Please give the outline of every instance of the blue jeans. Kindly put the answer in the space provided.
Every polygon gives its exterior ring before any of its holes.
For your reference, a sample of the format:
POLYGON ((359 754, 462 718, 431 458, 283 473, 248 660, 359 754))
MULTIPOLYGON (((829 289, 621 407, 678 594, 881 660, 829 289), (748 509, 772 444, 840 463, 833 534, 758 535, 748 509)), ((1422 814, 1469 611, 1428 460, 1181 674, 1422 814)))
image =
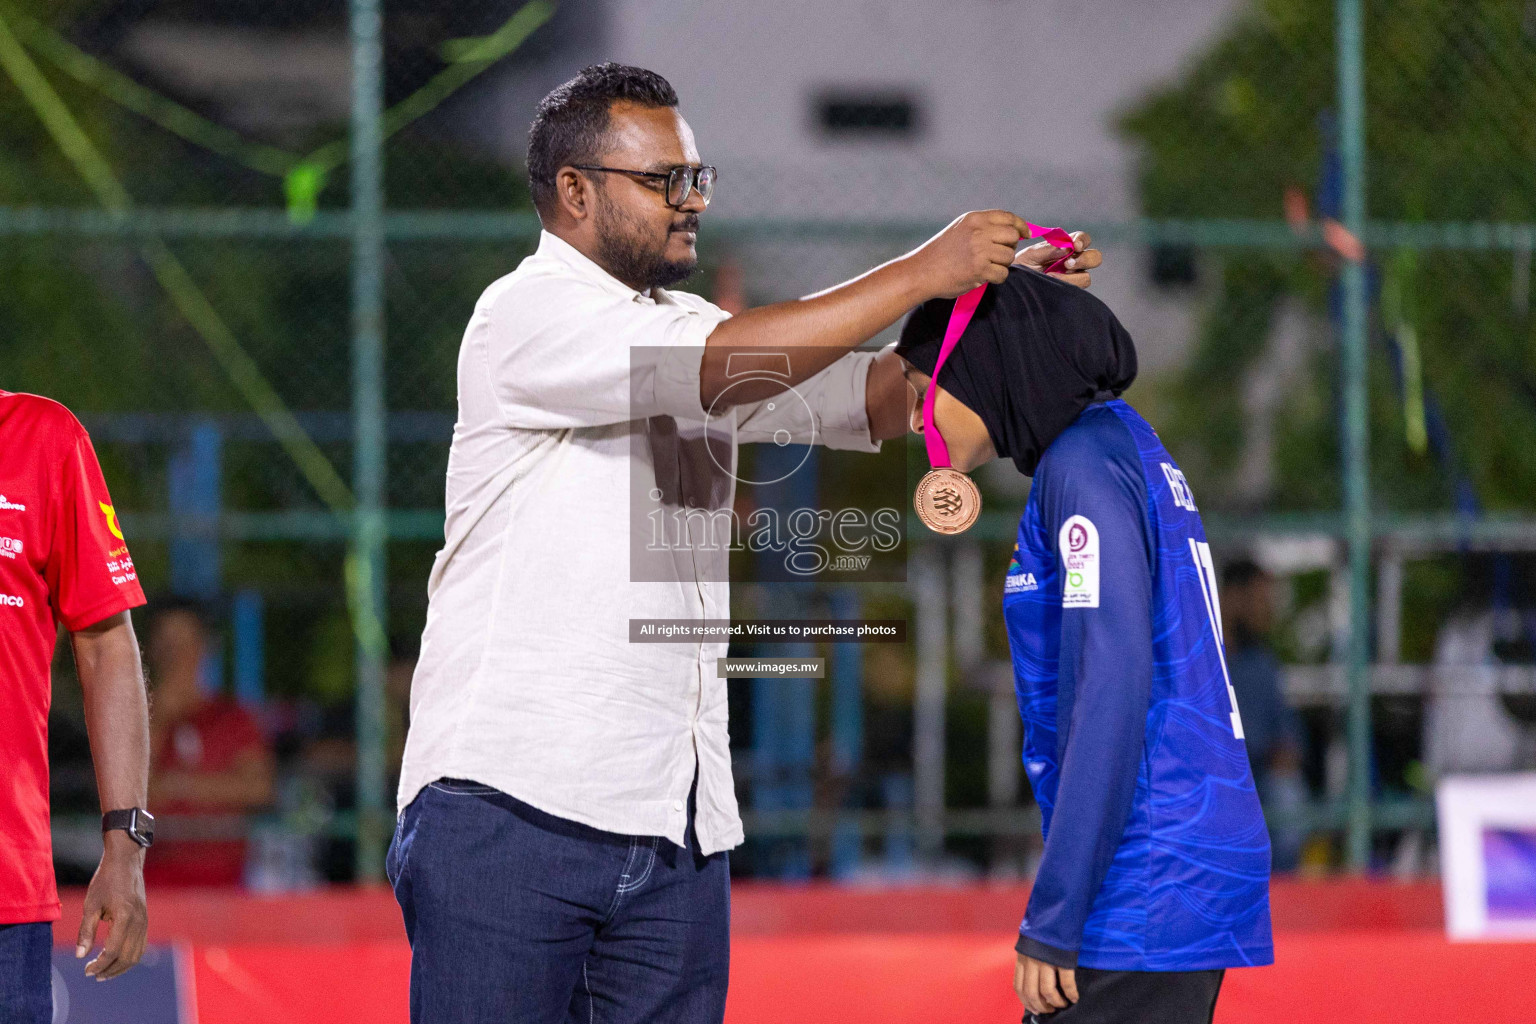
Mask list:
POLYGON ((0 924, 0 1024, 51 1024, 53 1013, 52 975, 52 926, 47 923, 0 924))
POLYGON ((413 950, 410 991, 412 1024, 471 1024, 475 1022, 618 1024, 718 1024, 723 1020, 729 961, 729 873, 726 853, 703 857, 693 836, 691 798, 686 849, 658 837, 617 835, 552 816, 485 785, 445 778, 426 786, 400 817, 385 864, 413 950))

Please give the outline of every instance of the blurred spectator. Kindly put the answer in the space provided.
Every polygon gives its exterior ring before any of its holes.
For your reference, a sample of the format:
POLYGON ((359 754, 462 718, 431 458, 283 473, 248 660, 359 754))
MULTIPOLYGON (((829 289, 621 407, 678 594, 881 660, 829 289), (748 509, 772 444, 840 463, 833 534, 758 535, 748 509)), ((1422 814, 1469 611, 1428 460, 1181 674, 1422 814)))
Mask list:
MULTIPOLYGON (((1221 596, 1224 638, 1230 682, 1235 692, 1255 786, 1267 810, 1273 814, 1296 810, 1306 797, 1301 776, 1301 728, 1297 714, 1283 699, 1281 665, 1269 641, 1274 617, 1274 578, 1250 559, 1229 562, 1223 573, 1221 596)), ((1297 865, 1302 837, 1291 827, 1272 828, 1273 866, 1275 871, 1291 871, 1297 865)))
POLYGON ((203 664, 210 648, 208 627, 201 608, 194 603, 175 600, 159 603, 150 627, 148 649, 151 686, 151 746, 150 805, 162 826, 146 863, 145 880, 150 885, 238 885, 242 881, 247 849, 245 816, 272 803, 274 788, 274 757, 254 715, 228 697, 208 695, 201 684, 203 664))
POLYGON ((1489 608, 1465 601, 1437 633, 1434 651, 1435 674, 1425 710, 1424 745, 1426 766, 1432 781, 1451 774, 1508 772, 1534 766, 1523 726, 1501 697, 1498 672, 1501 662, 1495 653, 1496 616, 1489 608))

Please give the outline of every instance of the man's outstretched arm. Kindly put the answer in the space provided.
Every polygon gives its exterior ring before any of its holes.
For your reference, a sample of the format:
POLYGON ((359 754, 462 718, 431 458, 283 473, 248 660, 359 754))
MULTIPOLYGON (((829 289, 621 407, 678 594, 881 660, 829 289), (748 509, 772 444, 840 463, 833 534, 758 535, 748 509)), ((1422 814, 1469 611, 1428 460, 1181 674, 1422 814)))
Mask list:
POLYGON ((758 350, 789 356, 790 377, 782 382, 740 383, 730 388, 730 405, 757 401, 802 382, 887 328, 914 306, 933 298, 958 295, 980 284, 1005 280, 1018 243, 1027 230, 1024 220, 1005 210, 965 213, 923 245, 852 280, 798 300, 757 307, 721 323, 710 333, 700 365, 700 396, 703 409, 711 407, 732 382, 727 373, 730 354, 758 350))
MULTIPOLYGON (((149 751, 148 708, 140 653, 129 613, 125 611, 70 634, 84 697, 86 717, 102 812, 146 806, 149 751)), ((76 947, 76 958, 83 958, 92 946, 98 924, 105 922, 110 927, 103 951, 86 966, 86 974, 104 980, 120 975, 136 964, 143 954, 147 929, 147 913, 143 879, 144 851, 125 831, 104 832, 104 853, 88 889, 76 947)))

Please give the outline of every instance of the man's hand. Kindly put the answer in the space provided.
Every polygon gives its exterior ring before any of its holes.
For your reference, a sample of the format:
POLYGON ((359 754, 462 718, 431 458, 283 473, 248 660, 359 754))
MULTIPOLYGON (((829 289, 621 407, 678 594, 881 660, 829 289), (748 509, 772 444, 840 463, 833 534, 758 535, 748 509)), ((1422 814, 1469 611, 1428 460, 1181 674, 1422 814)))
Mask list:
POLYGON ((1007 278, 1008 269, 1014 259, 1014 247, 1027 233, 1027 224, 1014 214, 1001 210, 967 212, 907 257, 927 298, 954 298, 984 283, 1000 283, 1007 278))
MULTIPOLYGON (((1005 210, 965 213, 920 247, 844 283, 797 300, 747 310, 718 324, 710 333, 699 366, 699 411, 714 409, 729 390, 729 405, 759 401, 805 380, 900 319, 912 308, 933 298, 954 298, 982 284, 1004 282, 1015 259, 1015 247, 1028 231, 1026 221, 1005 210), (730 354, 759 349, 790 360, 789 377, 764 383, 734 379, 728 371, 730 354)), ((1086 250, 1088 236, 1082 235, 1078 263, 1066 279, 1086 287, 1089 269, 1099 263, 1099 253, 1086 250)), ((1027 266, 1055 251, 1047 246, 1043 251, 1027 250, 1027 266)), ((875 403, 878 409, 896 406, 883 400, 875 403)), ((892 430, 905 431, 899 422, 892 430)))
POLYGON ((84 958, 94 943, 98 923, 110 926, 103 951, 86 965, 85 974, 100 981, 117 977, 139 962, 146 946, 147 913, 143 876, 144 851, 124 832, 116 830, 104 834, 105 847, 102 858, 87 891, 75 952, 77 959, 84 958))
POLYGON ((1018 953, 1014 978, 1014 988, 1027 1010, 1037 1015, 1044 1016, 1078 1001, 1079 996, 1075 981, 1075 970, 1060 968, 1018 953))
MULTIPOLYGON (((1068 283, 1085 288, 1091 285, 1091 275, 1089 271, 1101 265, 1103 256, 1099 250, 1090 248, 1091 238, 1087 232, 1073 232, 1074 250, 1062 273, 1055 275, 1068 283)), ((1054 247, 1048 242, 1040 242, 1020 250, 1013 259, 1014 264, 1043 272, 1063 256, 1067 254, 1065 250, 1054 247)))

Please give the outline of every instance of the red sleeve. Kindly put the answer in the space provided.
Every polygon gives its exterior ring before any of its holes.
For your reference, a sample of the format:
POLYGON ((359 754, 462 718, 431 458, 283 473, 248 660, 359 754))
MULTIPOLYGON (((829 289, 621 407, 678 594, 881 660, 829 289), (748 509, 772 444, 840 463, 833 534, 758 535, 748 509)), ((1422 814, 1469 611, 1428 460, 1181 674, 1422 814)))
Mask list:
POLYGON ((71 631, 83 629, 119 613, 146 603, 93 447, 84 430, 75 423, 73 443, 66 444, 52 494, 52 537, 45 573, 56 617, 71 631))

